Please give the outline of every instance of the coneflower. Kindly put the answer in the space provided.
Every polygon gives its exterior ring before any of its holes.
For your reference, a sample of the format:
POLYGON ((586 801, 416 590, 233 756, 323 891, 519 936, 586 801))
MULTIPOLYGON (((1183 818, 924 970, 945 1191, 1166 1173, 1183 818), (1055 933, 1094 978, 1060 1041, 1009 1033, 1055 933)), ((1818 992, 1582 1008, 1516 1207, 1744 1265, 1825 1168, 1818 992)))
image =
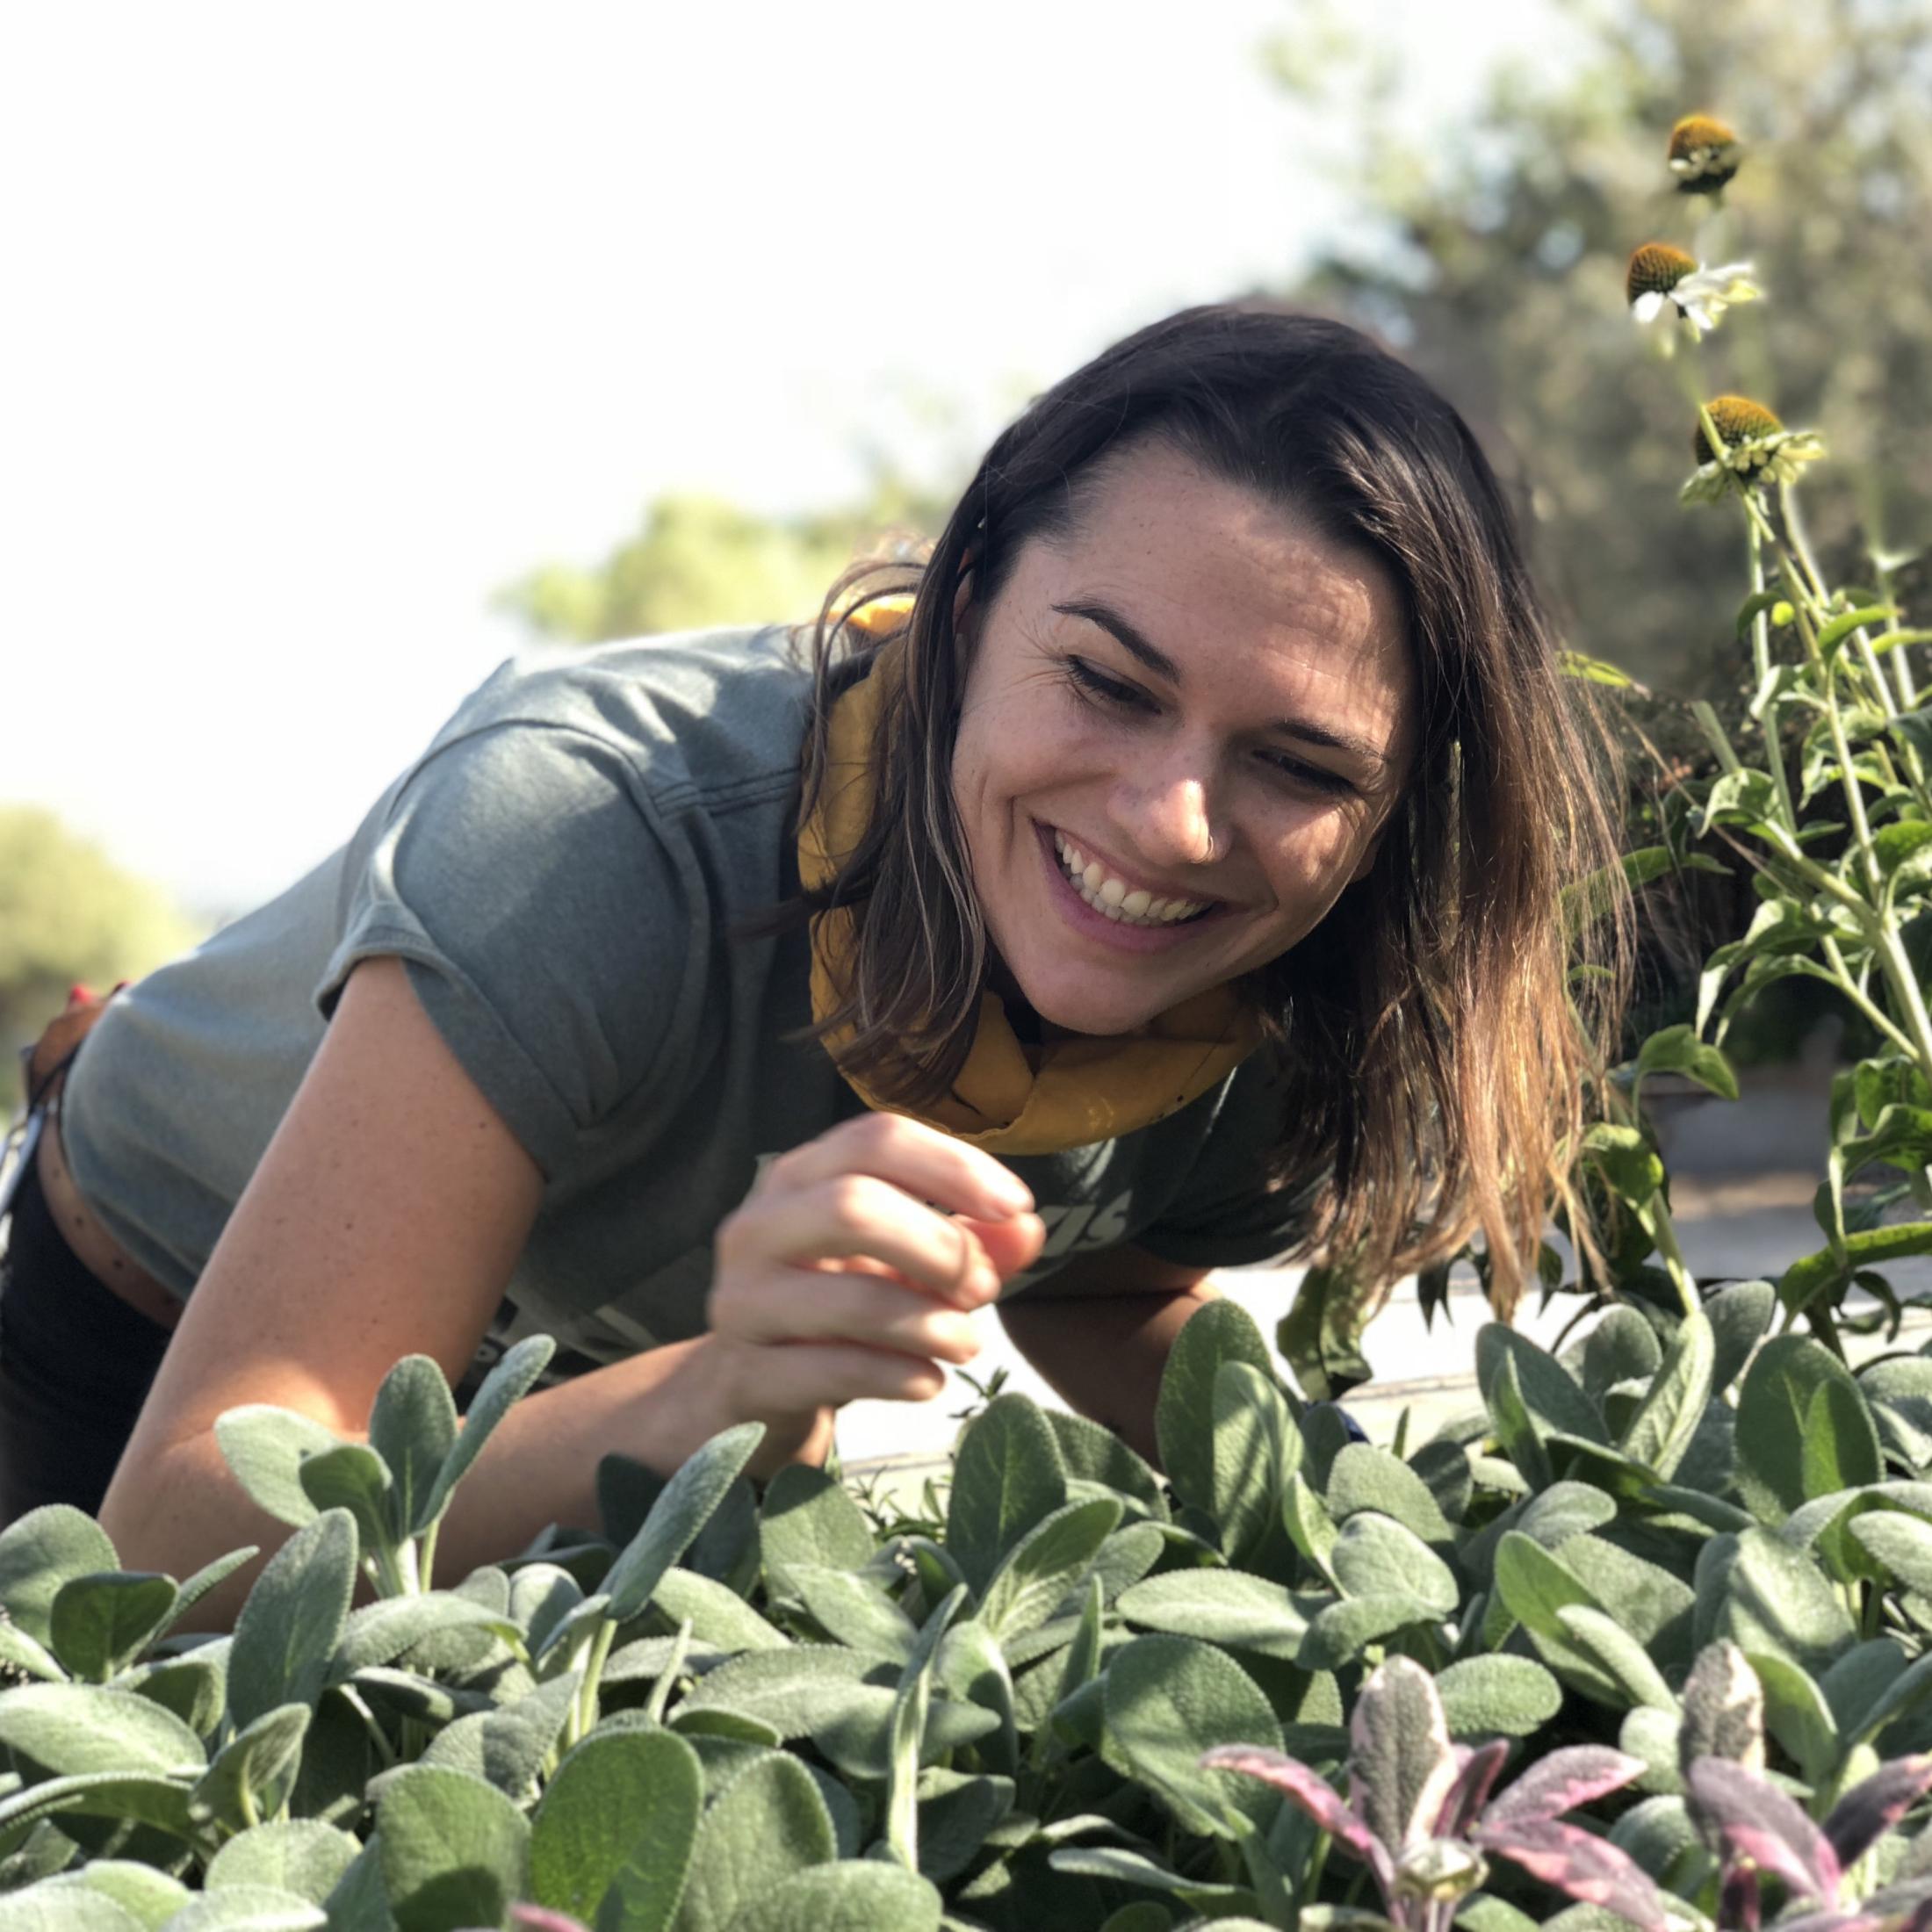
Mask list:
POLYGON ((1743 151, 1735 132, 1726 123, 1706 114, 1696 113, 1681 118, 1671 129, 1667 152, 1668 164, 1682 193, 1716 194, 1739 172, 1743 151))
MULTIPOLYGON (((1746 261, 1706 269, 1684 250, 1669 243, 1649 242, 1637 249, 1631 256, 1626 275, 1626 297, 1636 321, 1645 325, 1673 317, 1693 342, 1715 328, 1726 306, 1759 298, 1762 292, 1752 278, 1752 264, 1746 261)), ((1667 354, 1673 345, 1676 330, 1669 328, 1661 339, 1667 354)))
POLYGON ((1719 446, 1714 449, 1701 419, 1691 441, 1698 468, 1680 491, 1681 500, 1686 503, 1716 501, 1729 488, 1743 489, 1795 481, 1804 465, 1825 455, 1823 442, 1814 432, 1787 430, 1774 413, 1751 398, 1724 394, 1705 405, 1704 413, 1718 433, 1719 446))

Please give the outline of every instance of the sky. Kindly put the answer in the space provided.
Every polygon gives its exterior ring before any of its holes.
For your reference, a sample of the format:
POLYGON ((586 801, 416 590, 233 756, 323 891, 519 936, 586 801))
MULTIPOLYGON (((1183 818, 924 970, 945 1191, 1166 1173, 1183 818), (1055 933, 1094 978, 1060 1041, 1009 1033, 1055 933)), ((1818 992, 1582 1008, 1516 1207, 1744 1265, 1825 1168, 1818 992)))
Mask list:
MULTIPOLYGON (((350 836, 370 803, 523 633, 489 608, 492 593, 542 561, 599 559, 662 491, 710 489, 771 511, 836 503, 858 491, 864 443, 917 442, 919 407, 934 400, 969 440, 984 441, 1023 397, 1132 328, 1176 306, 1284 281, 1341 212, 1310 155, 1312 132, 1265 76, 1259 48, 1315 0, 974 0, 970 6, 551 0, 546 5, 107 0, 0 12, 0 803, 40 804, 204 917, 232 913, 271 895, 350 836)), ((1417 112, 1453 122, 1494 60, 1555 44, 1550 0, 1357 0, 1348 16, 1402 50, 1417 112)))

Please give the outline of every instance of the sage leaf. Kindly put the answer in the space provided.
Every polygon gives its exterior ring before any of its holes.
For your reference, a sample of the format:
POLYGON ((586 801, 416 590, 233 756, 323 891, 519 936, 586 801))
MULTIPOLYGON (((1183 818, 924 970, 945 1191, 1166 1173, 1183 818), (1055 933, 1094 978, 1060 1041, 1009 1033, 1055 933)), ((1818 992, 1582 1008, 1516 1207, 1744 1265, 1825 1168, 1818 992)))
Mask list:
POLYGON ((1214 1394, 1216 1373, 1223 1361, 1242 1361, 1271 1378, 1275 1373, 1268 1344, 1251 1316, 1231 1300, 1209 1301, 1186 1322, 1173 1341, 1162 1377, 1156 1409, 1156 1431, 1162 1464, 1178 1498, 1196 1509, 1211 1513, 1214 1507, 1214 1394))
POLYGON ((1777 1303, 1776 1289, 1769 1280, 1759 1280, 1737 1283, 1723 1288, 1705 1303, 1704 1311, 1712 1326, 1714 1345, 1712 1395, 1724 1394, 1741 1373, 1752 1352, 1769 1328, 1777 1303))
POLYGON ((918 1875, 873 1861, 844 1861, 798 1871, 746 1903, 730 1922, 729 1932, 937 1932, 943 1921, 943 1900, 932 1884, 918 1875))
POLYGON ((1212 1513, 1220 1531, 1222 1547, 1230 1561, 1242 1561, 1258 1549, 1278 1517, 1280 1497, 1287 1477, 1300 1462, 1301 1443, 1294 1418, 1272 1375, 1241 1360, 1222 1360, 1215 1369, 1211 1402, 1212 1513))
POLYGON ((1835 1383, 1851 1398, 1816 1412, 1832 1433, 1831 1468, 1850 1478, 1836 1487, 1878 1481, 1883 1474, 1876 1431, 1850 1373, 1827 1350, 1809 1337, 1786 1335, 1764 1342, 1743 1377, 1736 1409, 1736 1481, 1741 1498, 1761 1522, 1775 1526, 1817 1491, 1806 1489, 1805 1432, 1813 1416, 1813 1399, 1820 1387, 1835 1383))
POLYGON ((1115 1609, 1129 1622, 1149 1630, 1193 1637, 1223 1647, 1292 1662, 1298 1657, 1308 1625, 1304 1604, 1280 1583, 1236 1570, 1193 1569, 1168 1572, 1137 1583, 1120 1596, 1115 1609))
POLYGON ((1043 1411, 1055 1437, 1069 1481, 1099 1484, 1133 1503, 1140 1512, 1157 1521, 1167 1521, 1171 1513, 1158 1476, 1150 1464, 1114 1431, 1085 1417, 1058 1409, 1043 1411))
POLYGON ((313 1523, 319 1512, 302 1487, 299 1472, 305 1459, 341 1446, 341 1438, 311 1417, 272 1405, 250 1404, 227 1410, 217 1419, 214 1431, 218 1446, 232 1474, 250 1499, 277 1521, 299 1528, 313 1523))
POLYGON ((369 1445, 389 1473, 390 1539, 398 1544, 427 1530, 432 1521, 431 1503, 441 1472, 457 1443, 459 1420, 449 1384, 439 1365, 427 1355, 405 1356, 391 1369, 379 1388, 370 1416, 369 1445))
POLYGON ((328 1924, 327 1913, 312 1901, 275 1886, 238 1885, 194 1896, 168 1921, 168 1932, 317 1932, 328 1924))
POLYGON ((328 1679, 330 1662, 347 1619, 356 1575, 357 1533, 348 1512, 335 1509, 298 1531, 270 1561, 257 1579, 239 1616, 227 1663, 229 1716, 239 1728, 280 1705, 294 1702, 313 1705, 328 1679))
MULTIPOLYGON (((1453 1546, 1454 1533, 1431 1489, 1415 1469, 1386 1450, 1363 1444, 1352 1444, 1340 1452, 1332 1464, 1324 1501, 1330 1515, 1338 1525, 1361 1511, 1371 1510, 1391 1518, 1439 1553, 1453 1546)), ((1454 1453, 1466 1471, 1467 1460, 1454 1453)))
POLYGON ((1114 1654, 1102 1679, 1106 1729, 1103 1750, 1124 1772, 1147 1784, 1188 1830, 1226 1839, 1240 1836, 1243 1820, 1265 1830, 1279 1799, 1258 1782, 1202 1769, 1199 1759, 1215 1745, 1240 1743, 1280 1748, 1280 1727, 1263 1691, 1233 1659, 1205 1644, 1185 1637, 1157 1634, 1138 1637, 1114 1654))
POLYGON ((743 1422, 710 1438, 679 1468, 653 1504, 641 1529, 616 1561, 604 1582, 610 1620, 620 1624, 640 1611, 651 1600, 664 1574, 684 1554, 753 1453, 765 1433, 762 1424, 743 1422))
POLYGON ((1000 1640, 1022 1634, 1043 1623, 1081 1580, 1120 1522, 1123 1505, 1112 1496, 1069 1503, 1038 1524, 1008 1553, 987 1584, 977 1616, 1000 1640))
POLYGON ((0 1697, 0 1743, 54 1777, 101 1773, 128 1777, 199 1776, 208 1762, 201 1740, 176 1716, 148 1699, 121 1690, 90 1685, 40 1683, 14 1688, 0 1697))
POLYGON ((722 1583, 675 1565, 660 1577, 652 1598, 656 1611, 674 1625, 689 1621, 694 1639, 725 1652, 785 1648, 790 1640, 742 1598, 722 1583))
POLYGON ((1004 1556, 1034 1527, 1067 1503, 1066 1479, 1054 1434, 1038 1407, 1025 1396, 997 1395, 966 1428, 957 1451, 948 1514, 947 1550, 976 1596, 983 1594, 1004 1556))
POLYGON ((537 1901, 595 1927, 621 1925, 624 1932, 662 1932, 673 1923, 684 1889, 703 1799, 703 1772, 696 1749, 674 1731, 598 1731, 575 1747, 560 1763, 537 1811, 530 1847, 531 1885, 537 1901))
POLYGON ((374 1450, 360 1443, 343 1443, 303 1460, 296 1473, 304 1494, 317 1512, 337 1508, 345 1510, 356 1525, 361 1559, 372 1562, 394 1549, 397 1540, 392 1526, 392 1479, 386 1465, 374 1450))
POLYGON ((1487 1404, 1491 1383, 1499 1377, 1505 1361, 1514 1366, 1525 1410, 1539 1438, 1560 1433, 1608 1447, 1610 1442, 1596 1406, 1557 1359, 1502 1323, 1490 1323, 1479 1330, 1476 1345, 1478 1386, 1487 1404))
POLYGON ((1389 1517, 1370 1510, 1352 1515, 1342 1525, 1330 1559, 1337 1583, 1348 1597, 1408 1596, 1421 1615, 1441 1618, 1453 1615, 1460 1597, 1458 1584, 1447 1564, 1409 1530, 1389 1517))
POLYGON ((239 1731, 224 1745, 191 1793, 191 1813, 198 1821, 212 1819, 234 1831, 278 1812, 293 1780, 312 1713, 309 1705, 293 1702, 269 1711, 239 1731))
POLYGON ((483 1381, 430 1488, 429 1496, 415 1514, 419 1525, 425 1529, 441 1518, 455 1487, 470 1468, 508 1411, 533 1387, 554 1352, 554 1341, 548 1336, 530 1336, 517 1343, 503 1355, 483 1381))
POLYGON ((1650 1387, 1618 1444, 1622 1452, 1667 1481, 1677 1472, 1710 1400, 1714 1378, 1716 1344, 1711 1323, 1701 1312, 1691 1312, 1683 1318, 1650 1387))
POLYGON ((401 1769, 384 1784, 377 1812, 380 1866, 397 1932, 451 1932, 454 1927, 502 1925, 513 1902, 526 1894, 530 1827, 516 1806, 481 1778, 443 1767, 419 1763, 401 1769))
POLYGON ((553 1750, 581 1687, 583 1672, 574 1669, 540 1683, 536 1690, 492 1710, 459 1718, 436 1734, 419 1762, 443 1765, 479 1777, 522 1806, 533 1794, 541 1770, 553 1750))
POLYGON ((847 1571, 795 1562, 785 1570, 789 1590, 801 1600, 808 1614, 833 1640, 871 1658, 902 1665, 911 1654, 918 1628, 901 1609, 869 1580, 847 1571))
POLYGON ((102 1683, 130 1666, 172 1617, 179 1592, 173 1579, 162 1575, 115 1571, 73 1578, 60 1587, 49 1610, 49 1630, 54 1652, 73 1675, 102 1683))
POLYGON ((833 1570, 857 1570, 874 1554, 874 1537, 862 1510, 838 1479, 808 1465, 794 1464, 782 1468, 768 1485, 761 1511, 760 1535, 766 1575, 775 1588, 784 1590, 793 1568, 808 1565, 833 1570))
POLYGON ((323 1906, 363 1850, 355 1838, 330 1825, 313 1820, 283 1820, 259 1825, 227 1841, 208 1865, 204 1884, 211 1891, 238 1885, 267 1885, 323 1906))
POLYGON ((0 1532, 0 1607, 8 1620, 43 1648, 51 1644, 51 1608, 56 1597, 66 1582, 88 1575, 117 1570, 119 1560, 109 1538, 90 1517, 67 1504, 54 1503, 32 1510, 0 1532))
POLYGON ((1451 1737, 1463 1741, 1496 1736, 1528 1737, 1555 1715, 1561 1705, 1561 1688, 1548 1669, 1533 1659, 1502 1653, 1466 1657, 1448 1665, 1435 1679, 1451 1737))
POLYGON ((803 1763, 774 1751, 756 1760, 729 1784, 713 1801, 699 1823, 686 1887, 674 1923, 677 1932, 725 1932, 743 1907, 798 1872, 813 1866, 831 1864, 836 1855, 833 1827, 823 1797, 803 1763))

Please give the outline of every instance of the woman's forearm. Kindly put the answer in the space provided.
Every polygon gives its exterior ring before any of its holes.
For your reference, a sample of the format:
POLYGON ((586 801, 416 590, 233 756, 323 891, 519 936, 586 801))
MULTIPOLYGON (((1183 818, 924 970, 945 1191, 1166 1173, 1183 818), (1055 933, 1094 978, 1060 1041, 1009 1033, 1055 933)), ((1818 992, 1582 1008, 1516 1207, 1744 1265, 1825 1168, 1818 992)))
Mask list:
MULTIPOLYGON (((702 1338, 665 1346, 527 1397, 508 1414, 457 1493, 437 1537, 435 1580, 447 1586, 480 1565, 514 1555, 553 1521, 596 1527, 595 1470, 602 1455, 621 1452, 668 1475, 704 1441, 732 1423, 702 1338)), ((265 1554, 204 1600, 196 1617, 204 1628, 228 1628, 266 1558, 290 1532, 259 1510, 234 1481, 212 1432, 203 1431, 119 1471, 100 1515, 125 1564, 185 1576, 202 1564, 243 1545, 258 1544, 265 1554)), ((795 1445, 775 1433, 761 1461, 782 1460, 795 1445)))

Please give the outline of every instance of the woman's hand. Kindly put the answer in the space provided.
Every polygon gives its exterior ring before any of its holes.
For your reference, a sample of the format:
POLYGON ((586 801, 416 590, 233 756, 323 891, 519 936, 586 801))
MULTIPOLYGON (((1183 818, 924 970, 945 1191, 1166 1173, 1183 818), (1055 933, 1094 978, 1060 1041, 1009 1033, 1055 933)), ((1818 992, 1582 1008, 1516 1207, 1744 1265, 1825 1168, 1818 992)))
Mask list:
POLYGON ((970 1362, 980 1348, 971 1316, 1038 1256, 1046 1234, 1025 1186, 994 1157, 914 1121, 880 1113, 846 1122, 772 1162, 739 1208, 718 1227, 704 1358, 717 1405, 727 1420, 762 1420, 768 1431, 752 1470, 766 1475, 789 1460, 824 1461, 837 1408, 852 1399, 928 1400, 944 1387, 944 1364, 970 1362))

